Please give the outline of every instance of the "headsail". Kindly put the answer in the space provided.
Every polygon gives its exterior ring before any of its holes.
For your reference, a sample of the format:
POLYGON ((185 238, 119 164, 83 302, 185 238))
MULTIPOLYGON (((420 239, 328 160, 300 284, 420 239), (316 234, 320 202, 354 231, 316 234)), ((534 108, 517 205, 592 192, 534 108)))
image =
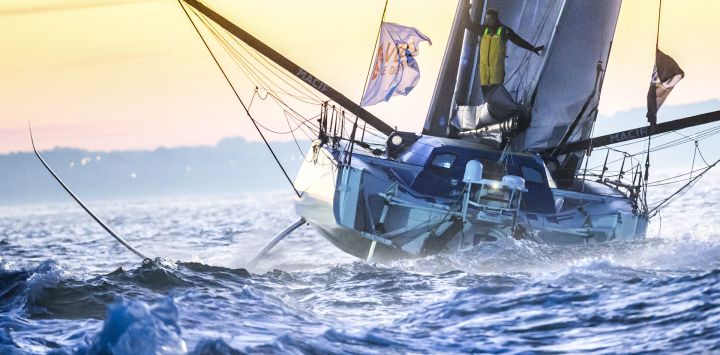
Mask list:
MULTIPOLYGON (((437 136, 447 136, 450 118, 457 115, 457 106, 475 106, 486 103, 480 88, 480 78, 478 74, 479 48, 478 35, 464 29, 468 25, 467 12, 460 4, 450 38, 455 40, 460 33, 464 36, 462 48, 454 47, 454 52, 449 48, 445 55, 445 64, 440 73, 433 102, 425 124, 425 133, 437 136), (451 105, 443 107, 438 99, 446 93, 438 90, 441 86, 440 81, 450 81, 454 82, 454 92, 451 105), (459 51, 459 67, 453 67, 449 62, 457 62, 459 51), (448 113, 438 108, 447 108, 448 113), (453 71, 458 74, 453 76, 453 71)), ((487 0, 489 1, 474 1, 471 12, 473 22, 480 23, 487 9, 494 9, 499 12, 501 23, 511 28, 522 37, 535 44, 545 46, 548 52, 552 52, 555 30, 565 5, 566 0, 541 0, 529 2, 520 0, 487 0)), ((538 56, 519 47, 508 45, 505 62, 505 80, 504 85, 516 103, 529 113, 532 96, 547 60, 547 56, 538 56)))

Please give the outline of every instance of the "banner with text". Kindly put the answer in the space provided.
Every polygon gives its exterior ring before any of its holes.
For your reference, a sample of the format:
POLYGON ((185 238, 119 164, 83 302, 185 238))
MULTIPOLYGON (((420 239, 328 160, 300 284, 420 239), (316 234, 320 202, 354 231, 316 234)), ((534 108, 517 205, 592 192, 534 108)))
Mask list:
POLYGON ((387 101, 394 95, 407 95, 418 83, 420 76, 419 68, 415 58, 419 52, 419 43, 425 41, 432 43, 430 39, 414 28, 386 22, 382 22, 376 56, 366 90, 361 101, 361 106, 369 106, 380 102, 387 101))

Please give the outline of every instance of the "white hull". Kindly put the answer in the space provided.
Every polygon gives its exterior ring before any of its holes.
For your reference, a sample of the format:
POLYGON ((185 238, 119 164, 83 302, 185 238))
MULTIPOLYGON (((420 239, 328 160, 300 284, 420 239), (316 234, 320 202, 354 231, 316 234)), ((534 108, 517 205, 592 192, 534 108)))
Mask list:
MULTIPOLYGON (((416 257, 443 251, 454 251, 473 246, 480 242, 495 241, 514 237, 555 244, 596 243, 614 240, 633 240, 644 238, 648 217, 631 211, 627 199, 612 196, 553 189, 554 200, 580 206, 545 215, 520 211, 517 216, 517 227, 509 222, 488 223, 487 213, 468 212, 462 220, 458 217, 449 218, 449 209, 440 203, 430 203, 409 194, 398 192, 390 198, 384 217, 372 212, 366 213, 373 222, 361 227, 357 224, 363 209, 368 210, 371 202, 362 202, 361 192, 370 190, 370 184, 383 184, 374 177, 368 177, 364 169, 339 165, 329 150, 319 147, 314 155, 312 148, 307 156, 295 181, 297 188, 305 193, 296 203, 296 213, 303 217, 327 239, 342 250, 357 257, 365 259, 371 254, 375 260, 416 257), (521 235, 516 228, 524 231, 521 235)), ((358 154, 353 157, 353 165, 361 164, 358 154)), ((387 161, 379 158, 366 157, 363 159, 376 159, 379 164, 387 161)))

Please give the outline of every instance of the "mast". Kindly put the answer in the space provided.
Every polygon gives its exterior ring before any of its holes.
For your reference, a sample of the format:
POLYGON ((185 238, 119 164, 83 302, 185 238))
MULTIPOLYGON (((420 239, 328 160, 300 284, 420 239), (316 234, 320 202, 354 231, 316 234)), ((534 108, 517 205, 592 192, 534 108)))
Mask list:
POLYGON ((207 17, 227 31, 281 67, 302 80, 315 89, 384 134, 389 135, 395 130, 386 123, 367 111, 338 91, 270 47, 264 43, 203 4, 196 0, 182 0, 186 3, 207 17))
POLYGON ((458 0, 458 4, 448 40, 448 44, 445 51, 440 71, 436 83, 427 116, 423 134, 429 134, 443 137, 447 135, 447 123, 450 118, 452 107, 452 99, 455 88, 460 64, 460 60, 467 18, 466 14, 467 10, 466 6, 467 0, 458 0), (437 124, 439 120, 446 123, 437 124))
POLYGON ((623 142, 631 140, 639 139, 667 132, 683 129, 714 122, 720 121, 720 111, 715 111, 661 123, 651 126, 646 126, 584 140, 568 144, 558 153, 563 154, 595 148, 623 142))

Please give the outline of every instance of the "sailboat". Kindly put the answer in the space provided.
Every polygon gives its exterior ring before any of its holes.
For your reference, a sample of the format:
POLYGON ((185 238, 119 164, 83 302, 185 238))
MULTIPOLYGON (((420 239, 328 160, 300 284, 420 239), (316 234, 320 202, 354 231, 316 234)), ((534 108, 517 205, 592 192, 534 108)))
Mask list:
POLYGON ((296 204, 297 212, 340 249, 358 257, 384 259, 432 254, 463 249, 484 242, 508 239, 523 239, 547 243, 592 243, 643 238, 647 231, 648 213, 638 203, 641 183, 620 187, 576 176, 586 150, 565 151, 566 143, 587 139, 592 130, 620 6, 620 1, 589 2, 585 1, 486 1, 473 3, 476 23, 490 6, 503 15, 503 21, 520 32, 535 34, 535 43, 547 43, 547 54, 541 57, 508 46, 505 87, 520 110, 510 117, 491 117, 484 126, 478 126, 476 116, 490 104, 483 96, 476 71, 479 44, 476 35, 467 32, 463 6, 459 6, 439 77, 422 134, 407 132, 390 132, 384 152, 380 157, 353 151, 351 163, 343 163, 343 151, 320 145, 316 154, 301 167, 296 184, 305 193, 296 204), (485 137, 494 134, 502 137, 500 143, 485 137), (459 132, 451 136, 454 127, 459 132))
POLYGON ((350 135, 336 128, 341 122, 325 114, 318 121, 316 136, 293 183, 299 197, 294 205, 300 219, 277 236, 261 255, 300 225, 308 223, 340 250, 362 259, 383 260, 422 256, 460 250, 482 243, 515 240, 565 244, 639 240, 646 236, 650 214, 645 198, 647 166, 631 161, 616 180, 588 174, 581 164, 595 148, 719 120, 718 111, 599 137, 591 137, 621 4, 619 0, 596 1, 566 0, 513 1, 488 0, 472 2, 469 17, 466 1, 459 1, 441 68, 422 132, 402 132, 394 129, 328 85, 197 0, 183 0, 186 4, 356 116, 350 135), (492 115, 499 105, 483 95, 476 70, 479 52, 478 36, 466 30, 468 21, 480 22, 489 7, 501 13, 503 22, 520 33, 533 33, 533 42, 546 44, 546 54, 539 56, 508 45, 503 99, 514 108, 509 115, 492 115), (371 149, 364 139, 367 124, 385 138, 384 146, 371 149))
MULTIPOLYGON (((307 222, 339 249, 358 258, 377 261, 418 257, 466 249, 482 243, 500 243, 517 240, 557 244, 598 243, 645 239, 649 221, 661 204, 650 207, 647 201, 649 151, 644 165, 631 155, 621 153, 619 173, 606 175, 609 154, 619 150, 609 149, 599 173, 587 168, 588 156, 597 149, 720 120, 720 110, 602 136, 592 136, 621 4, 620 0, 587 1, 583 0, 477 0, 468 8, 467 0, 458 1, 445 53, 425 122, 420 132, 403 132, 395 129, 329 85, 198 0, 181 0, 180 4, 195 28, 199 29, 188 9, 206 26, 217 26, 302 84, 325 97, 317 123, 300 122, 313 131, 314 139, 294 180, 283 170, 298 196, 294 206, 299 219, 279 233, 254 260, 258 260, 294 230, 307 222), (499 11, 502 22, 522 34, 533 34, 532 42, 546 45, 542 57, 509 45, 506 54, 505 77, 498 98, 483 92, 478 75, 479 46, 478 36, 466 30, 469 20, 479 24, 489 8, 499 11)), ((219 68, 223 69, 201 32, 197 31, 219 68)), ((259 133, 263 134, 247 105, 242 104, 259 133)))

